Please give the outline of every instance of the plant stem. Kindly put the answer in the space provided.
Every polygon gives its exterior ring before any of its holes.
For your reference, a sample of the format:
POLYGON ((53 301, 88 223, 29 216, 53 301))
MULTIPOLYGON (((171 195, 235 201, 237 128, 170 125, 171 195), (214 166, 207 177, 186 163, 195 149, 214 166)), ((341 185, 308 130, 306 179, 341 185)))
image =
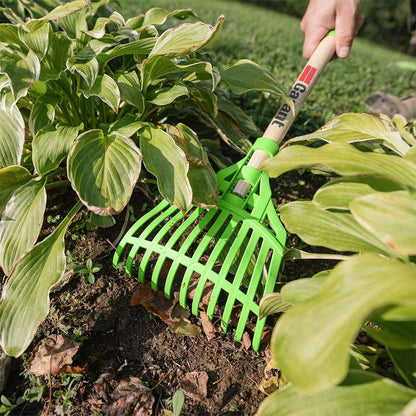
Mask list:
POLYGON ((49 183, 46 184, 46 190, 50 190, 62 187, 67 187, 71 184, 69 180, 59 180, 61 181, 57 181, 49 183))

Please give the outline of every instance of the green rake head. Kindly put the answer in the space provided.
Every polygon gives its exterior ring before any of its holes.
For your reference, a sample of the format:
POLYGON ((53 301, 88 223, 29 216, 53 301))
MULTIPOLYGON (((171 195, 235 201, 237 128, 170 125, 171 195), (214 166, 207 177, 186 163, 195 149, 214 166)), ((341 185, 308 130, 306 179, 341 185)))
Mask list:
POLYGON ((278 145, 269 139, 259 137, 247 156, 237 163, 217 173, 220 194, 216 209, 193 208, 185 215, 166 201, 162 202, 136 222, 121 241, 114 256, 113 263, 116 267, 120 261, 126 260, 126 270, 129 275, 134 274, 133 267, 137 267, 139 282, 151 281, 152 289, 156 291, 163 288, 165 296, 169 299, 174 291, 179 291, 179 304, 185 308, 191 284, 196 287, 191 306, 192 313, 198 317, 204 291, 208 285, 212 287, 206 312, 210 319, 219 312, 221 317, 221 327, 226 333, 232 314, 239 312, 238 321, 235 332, 235 340, 241 341, 247 322, 255 317, 256 321, 252 344, 254 350, 258 351, 266 319, 259 319, 258 299, 274 290, 286 240, 286 232, 277 215, 272 203, 268 175, 246 165, 253 152, 259 148, 271 156, 277 153, 278 145), (243 178, 252 185, 248 194, 244 199, 232 193, 236 183, 243 178))

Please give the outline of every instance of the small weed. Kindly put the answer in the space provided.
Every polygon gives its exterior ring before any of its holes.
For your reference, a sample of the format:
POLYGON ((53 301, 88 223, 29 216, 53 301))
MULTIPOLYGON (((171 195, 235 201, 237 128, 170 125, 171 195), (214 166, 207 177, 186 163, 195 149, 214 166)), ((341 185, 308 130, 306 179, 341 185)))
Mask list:
POLYGON ((9 398, 5 397, 7 396, 1 395, 0 400, 0 414, 6 416, 11 415, 11 412, 20 405, 24 402, 24 401, 23 397, 17 397, 16 399, 14 394, 9 398))
POLYGON ((93 263, 91 259, 89 258, 88 258, 84 265, 79 266, 73 263, 70 264, 66 267, 75 271, 79 274, 84 276, 86 282, 93 284, 95 283, 95 273, 96 273, 102 269, 102 264, 98 263, 93 263))

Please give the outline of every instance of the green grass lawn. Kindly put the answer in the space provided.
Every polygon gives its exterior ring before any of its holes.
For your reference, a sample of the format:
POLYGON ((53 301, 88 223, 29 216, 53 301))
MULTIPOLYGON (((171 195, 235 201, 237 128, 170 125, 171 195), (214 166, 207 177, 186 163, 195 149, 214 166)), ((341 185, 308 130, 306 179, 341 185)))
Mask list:
MULTIPOLYGON (((240 59, 246 58, 251 59, 268 69, 289 89, 305 64, 302 52, 303 34, 300 29, 298 19, 252 5, 223 0, 120 0, 122 14, 129 16, 142 13, 152 7, 161 7, 167 10, 173 10, 177 8, 192 8, 198 15, 202 21, 214 24, 218 16, 223 14, 226 20, 222 31, 213 43, 207 48, 215 65, 222 68, 240 59)), ((311 131, 337 114, 350 111, 366 111, 362 103, 368 95, 377 90, 383 91, 400 96, 409 94, 408 81, 409 71, 397 68, 395 62, 405 60, 416 63, 416 59, 362 39, 356 39, 350 58, 343 60, 336 60, 330 63, 298 118, 291 135, 311 131)), ((257 93, 250 93, 247 97, 240 99, 240 105, 251 115, 261 128, 265 128, 279 103, 274 102, 273 97, 266 98, 257 93)), ((173 19, 169 24, 176 24, 173 19)))

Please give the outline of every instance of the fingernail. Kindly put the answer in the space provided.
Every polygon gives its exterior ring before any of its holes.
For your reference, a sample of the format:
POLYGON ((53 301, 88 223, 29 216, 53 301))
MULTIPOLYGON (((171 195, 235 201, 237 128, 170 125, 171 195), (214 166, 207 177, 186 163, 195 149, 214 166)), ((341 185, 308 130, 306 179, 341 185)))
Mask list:
POLYGON ((341 48, 338 55, 340 59, 341 58, 345 58, 349 55, 350 49, 349 47, 341 47, 341 48))

